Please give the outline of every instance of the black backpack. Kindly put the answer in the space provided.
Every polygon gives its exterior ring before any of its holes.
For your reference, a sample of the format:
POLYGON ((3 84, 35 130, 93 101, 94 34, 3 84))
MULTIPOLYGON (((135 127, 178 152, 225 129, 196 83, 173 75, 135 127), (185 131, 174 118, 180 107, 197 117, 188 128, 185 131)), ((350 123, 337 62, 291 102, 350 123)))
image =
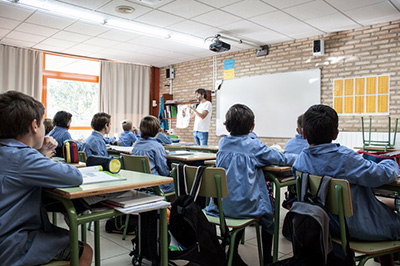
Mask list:
POLYGON ((186 183, 185 170, 183 165, 179 165, 177 169, 177 198, 172 204, 169 227, 170 232, 183 248, 183 250, 175 251, 170 250, 168 255, 170 259, 178 259, 187 260, 196 264, 209 266, 216 265, 216 266, 225 265, 225 253, 223 248, 219 241, 214 228, 208 221, 201 208, 196 201, 200 188, 203 172, 205 167, 201 166, 198 168, 194 182, 190 193, 188 196, 186 183))
POLYGON ((329 215, 325 208, 325 202, 331 177, 323 176, 316 195, 311 195, 308 191, 309 184, 308 181, 308 174, 304 173, 302 177, 302 182, 300 200, 293 203, 292 207, 285 217, 283 228, 283 235, 292 242, 293 252, 293 257, 271 264, 275 266, 279 265, 294 266, 320 266, 324 265, 335 266, 341 266, 354 265, 352 254, 349 248, 347 251, 347 256, 344 255, 340 246, 332 243, 329 228, 329 215))

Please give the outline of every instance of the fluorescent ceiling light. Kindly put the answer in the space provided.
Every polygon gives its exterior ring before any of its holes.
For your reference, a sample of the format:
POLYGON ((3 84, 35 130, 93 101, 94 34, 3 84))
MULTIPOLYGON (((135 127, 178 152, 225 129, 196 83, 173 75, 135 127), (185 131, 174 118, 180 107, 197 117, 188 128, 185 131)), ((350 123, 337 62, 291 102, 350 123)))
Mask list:
POLYGON ((93 13, 84 9, 78 8, 71 8, 65 5, 60 5, 60 3, 55 4, 49 1, 31 0, 18 0, 16 3, 31 7, 37 8, 41 10, 62 15, 68 17, 72 17, 95 22, 98 23, 104 23, 104 17, 93 13))
POLYGON ((106 22, 106 26, 111 26, 111 27, 120 29, 125 30, 131 32, 138 33, 142 34, 166 39, 170 38, 169 32, 163 29, 155 27, 149 26, 131 21, 113 20, 107 20, 106 22))
POLYGON ((209 44, 212 42, 208 41, 204 41, 203 39, 196 37, 188 35, 180 34, 171 34, 171 38, 169 38, 173 41, 178 42, 182 44, 188 45, 200 48, 209 49, 209 44))

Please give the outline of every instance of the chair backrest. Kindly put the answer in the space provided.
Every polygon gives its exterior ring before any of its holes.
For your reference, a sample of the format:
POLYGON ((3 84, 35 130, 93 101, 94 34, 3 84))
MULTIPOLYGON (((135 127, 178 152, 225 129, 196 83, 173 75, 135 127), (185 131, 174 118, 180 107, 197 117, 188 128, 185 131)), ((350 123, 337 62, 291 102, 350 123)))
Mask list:
MULTIPOLYGON (((347 180, 342 179, 332 178, 329 186, 328 193, 326 201, 326 207, 329 212, 338 215, 340 214, 340 208, 342 208, 344 217, 351 217, 353 214, 352 201, 351 199, 350 186, 347 180)), ((314 196, 317 192, 317 190, 322 178, 323 177, 309 174, 309 179, 310 193, 314 196)), ((296 171, 296 183, 298 196, 300 191, 301 183, 301 178, 303 173, 299 171, 296 171)))
POLYGON ((79 162, 83 162, 85 163, 87 159, 86 153, 83 151, 78 151, 78 158, 79 162))
POLYGON ((122 154, 122 158, 124 169, 134 171, 151 174, 151 169, 149 159, 147 156, 138 156, 122 154))
MULTIPOLYGON (((204 169, 202 181, 200 188, 198 196, 218 198, 218 186, 220 186, 221 199, 228 197, 228 193, 227 180, 226 176, 225 169, 221 168, 212 167, 204 169), (217 183, 220 179, 219 184, 217 183)), ((188 189, 188 193, 192 187, 196 174, 197 168, 199 168, 194 166, 185 166, 187 182, 188 189)), ((172 164, 172 176, 174 177, 175 189, 177 186, 176 182, 177 170, 177 164, 172 164)))

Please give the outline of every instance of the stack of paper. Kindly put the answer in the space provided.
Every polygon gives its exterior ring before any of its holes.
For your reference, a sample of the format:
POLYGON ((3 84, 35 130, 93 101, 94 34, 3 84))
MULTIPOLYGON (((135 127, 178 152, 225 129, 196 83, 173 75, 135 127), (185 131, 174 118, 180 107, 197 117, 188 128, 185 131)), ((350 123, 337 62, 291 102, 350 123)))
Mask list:
POLYGON ((164 201, 164 197, 141 192, 135 190, 131 190, 126 193, 115 198, 110 198, 106 200, 107 204, 118 208, 115 209, 123 213, 138 213, 151 210, 163 208, 170 206, 169 202, 164 201))
POLYGON ((83 178, 83 182, 82 185, 97 183, 108 182, 117 181, 121 181, 126 180, 125 178, 121 178, 114 176, 111 175, 105 172, 101 171, 102 170, 101 166, 94 166, 90 167, 78 168, 78 169, 81 173, 83 178))

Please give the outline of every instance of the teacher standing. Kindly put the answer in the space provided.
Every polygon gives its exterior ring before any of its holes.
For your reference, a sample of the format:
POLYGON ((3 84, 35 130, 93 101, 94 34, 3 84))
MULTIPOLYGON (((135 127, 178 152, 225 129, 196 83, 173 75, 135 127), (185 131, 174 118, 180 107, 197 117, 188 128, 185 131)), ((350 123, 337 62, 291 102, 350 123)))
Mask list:
POLYGON ((195 91, 196 98, 199 103, 197 108, 190 106, 193 112, 191 115, 191 119, 195 118, 194 124, 193 135, 194 140, 197 145, 208 145, 208 135, 210 124, 211 117, 212 113, 212 105, 210 101, 207 101, 206 97, 207 97, 205 89, 200 88, 195 91))

